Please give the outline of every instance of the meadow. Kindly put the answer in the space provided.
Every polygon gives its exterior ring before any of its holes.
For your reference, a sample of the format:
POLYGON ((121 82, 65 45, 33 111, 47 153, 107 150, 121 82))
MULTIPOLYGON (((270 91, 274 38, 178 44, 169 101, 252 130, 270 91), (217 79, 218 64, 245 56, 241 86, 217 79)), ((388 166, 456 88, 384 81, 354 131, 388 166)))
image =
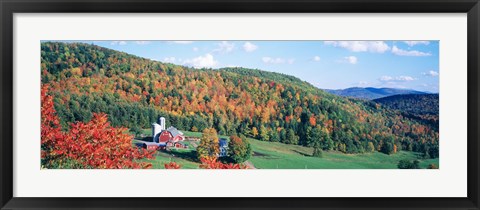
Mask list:
MULTIPOLYGON (((248 160, 256 169, 397 169, 397 165, 400 160, 420 160, 420 168, 426 168, 430 164, 439 165, 439 159, 422 159, 420 153, 405 151, 401 151, 395 154, 388 155, 380 152, 357 154, 347 154, 335 151, 323 151, 323 158, 312 157, 313 148, 305 147, 297 145, 292 145, 275 142, 266 142, 251 138, 247 138, 253 147, 253 156, 248 160)), ((153 168, 164 169, 164 163, 173 161, 181 165, 185 169, 196 169, 199 165, 195 158, 195 148, 190 142, 186 142, 189 147, 188 149, 173 149, 170 151, 160 151, 156 153, 155 159, 146 161, 153 164, 153 168)), ((182 131, 186 136, 195 137, 201 137, 201 132, 182 131)), ((145 128, 144 134, 148 135, 150 130, 145 128)), ((229 138, 220 134, 220 138, 229 138)))
POLYGON ((295 145, 287 145, 275 142, 264 142, 253 139, 249 139, 253 147, 254 154, 249 161, 257 168, 266 169, 397 169, 397 165, 400 160, 414 160, 419 159, 421 168, 425 168, 432 163, 438 165, 439 159, 427 159, 423 160, 419 158, 421 154, 418 153, 402 151, 395 154, 388 155, 378 152, 359 154, 346 154, 334 151, 323 151, 323 158, 312 157, 313 148, 311 148, 295 145))

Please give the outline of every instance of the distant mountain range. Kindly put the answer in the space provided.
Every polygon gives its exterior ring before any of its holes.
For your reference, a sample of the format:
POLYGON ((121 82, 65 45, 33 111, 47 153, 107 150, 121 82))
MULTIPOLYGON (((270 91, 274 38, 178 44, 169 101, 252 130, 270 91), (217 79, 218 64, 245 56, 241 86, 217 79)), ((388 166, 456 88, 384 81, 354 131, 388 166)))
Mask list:
POLYGON ((355 98, 372 100, 389 96, 397 95, 402 94, 428 94, 427 92, 423 92, 414 90, 403 89, 387 88, 378 88, 368 87, 364 88, 360 87, 352 87, 352 88, 332 90, 330 89, 324 89, 326 92, 340 96, 355 98))

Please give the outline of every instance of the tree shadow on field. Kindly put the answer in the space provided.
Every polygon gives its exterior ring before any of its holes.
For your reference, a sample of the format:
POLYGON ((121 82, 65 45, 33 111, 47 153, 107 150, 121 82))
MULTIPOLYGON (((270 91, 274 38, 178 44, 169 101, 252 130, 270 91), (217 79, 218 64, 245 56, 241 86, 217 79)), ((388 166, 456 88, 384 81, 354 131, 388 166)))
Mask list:
POLYGON ((140 137, 136 138, 136 139, 147 142, 153 142, 153 138, 151 137, 145 137, 141 138, 143 137, 140 137))
POLYGON ((185 151, 173 150, 169 150, 171 151, 161 151, 164 153, 172 155, 172 156, 187 160, 193 162, 199 162, 198 157, 197 159, 197 154, 195 150, 185 151))
POLYGON ((278 159, 280 158, 276 157, 266 154, 254 151, 252 156, 261 158, 266 159, 278 159))
POLYGON ((311 156, 313 155, 309 154, 296 150, 291 150, 294 152, 301 155, 308 157, 313 157, 311 156))

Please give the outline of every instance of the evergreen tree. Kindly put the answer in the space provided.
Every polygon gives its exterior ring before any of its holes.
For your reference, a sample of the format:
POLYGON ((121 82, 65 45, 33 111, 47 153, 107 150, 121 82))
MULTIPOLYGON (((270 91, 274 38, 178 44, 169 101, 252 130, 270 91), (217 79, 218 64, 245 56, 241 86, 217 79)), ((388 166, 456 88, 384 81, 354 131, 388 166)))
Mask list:
POLYGON ((290 129, 287 130, 286 134, 286 138, 284 143, 291 144, 296 144, 298 143, 299 137, 295 134, 294 130, 290 128, 290 129))

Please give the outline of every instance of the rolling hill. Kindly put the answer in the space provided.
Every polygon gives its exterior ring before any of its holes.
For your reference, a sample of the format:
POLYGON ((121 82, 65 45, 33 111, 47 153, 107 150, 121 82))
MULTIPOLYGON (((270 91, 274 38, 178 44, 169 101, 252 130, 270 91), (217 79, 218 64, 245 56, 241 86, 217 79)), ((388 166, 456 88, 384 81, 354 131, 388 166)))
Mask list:
POLYGON ((164 116, 168 125, 172 125, 181 130, 197 132, 210 127, 215 128, 220 135, 240 134, 267 142, 278 142, 295 145, 312 146, 313 136, 322 136, 321 146, 323 150, 332 150, 347 153, 364 153, 373 149, 389 154, 398 150, 408 150, 428 154, 434 158, 438 156, 438 130, 423 121, 406 117, 397 111, 380 106, 374 102, 336 96, 313 86, 293 76, 253 69, 240 68, 198 69, 155 61, 93 45, 81 43, 41 42, 41 73, 42 85, 48 86, 48 94, 54 96, 54 104, 62 126, 66 129, 71 122, 90 120, 94 112, 107 113, 112 126, 128 127, 133 133, 148 127, 160 116, 164 116))
POLYGON ((388 88, 378 88, 368 87, 364 88, 360 87, 353 87, 351 88, 334 90, 326 89, 324 90, 326 91, 333 94, 340 96, 350 97, 355 98, 372 100, 375 99, 394 95, 403 94, 425 94, 427 93, 413 90, 402 89, 388 88))
POLYGON ((439 113, 439 94, 400 94, 402 95, 397 95, 376 99, 374 101, 381 104, 386 107, 393 109, 398 110, 409 113, 416 114, 421 114, 421 115, 425 114, 438 115, 439 113))

